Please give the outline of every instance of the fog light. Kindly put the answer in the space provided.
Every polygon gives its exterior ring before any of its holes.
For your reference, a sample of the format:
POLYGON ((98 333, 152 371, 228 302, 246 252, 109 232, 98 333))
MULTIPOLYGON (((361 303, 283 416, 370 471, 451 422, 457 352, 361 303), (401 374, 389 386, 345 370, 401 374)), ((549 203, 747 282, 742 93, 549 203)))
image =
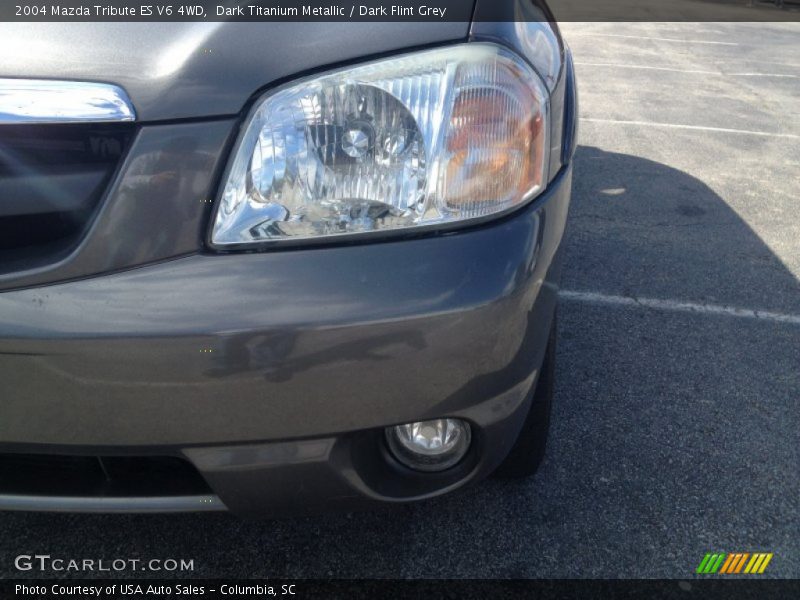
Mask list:
POLYGON ((393 454, 401 463, 415 470, 428 471, 440 471, 453 466, 461 460, 468 450, 471 439, 470 425, 466 422, 458 419, 438 419, 429 421, 417 422, 386 428, 387 442, 393 454))

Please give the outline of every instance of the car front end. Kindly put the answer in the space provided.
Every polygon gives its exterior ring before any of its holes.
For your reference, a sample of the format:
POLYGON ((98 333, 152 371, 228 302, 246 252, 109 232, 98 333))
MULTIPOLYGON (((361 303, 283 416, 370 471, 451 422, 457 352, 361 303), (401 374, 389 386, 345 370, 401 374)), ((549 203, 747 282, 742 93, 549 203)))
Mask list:
POLYGON ((532 424, 541 430, 548 412, 536 409, 553 339, 564 229, 569 206, 578 103, 570 54, 541 4, 519 1, 533 14, 525 20, 424 23, 136 23, 3 25, 12 60, 0 67, 0 227, 4 233, 0 256, 0 509, 129 512, 207 510, 263 515, 379 506, 432 498, 485 477, 503 465, 532 424))

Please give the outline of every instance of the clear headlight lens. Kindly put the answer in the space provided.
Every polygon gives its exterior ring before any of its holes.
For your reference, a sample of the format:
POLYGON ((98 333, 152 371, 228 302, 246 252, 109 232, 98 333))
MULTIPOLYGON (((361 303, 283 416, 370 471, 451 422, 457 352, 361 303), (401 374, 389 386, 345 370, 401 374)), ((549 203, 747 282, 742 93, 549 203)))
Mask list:
POLYGON ((548 156, 548 95, 539 78, 529 65, 507 49, 491 44, 466 44, 383 60, 300 81, 268 93, 257 102, 240 137, 217 210, 211 240, 218 245, 314 238, 434 225, 479 218, 507 210, 527 200, 544 188, 548 156))

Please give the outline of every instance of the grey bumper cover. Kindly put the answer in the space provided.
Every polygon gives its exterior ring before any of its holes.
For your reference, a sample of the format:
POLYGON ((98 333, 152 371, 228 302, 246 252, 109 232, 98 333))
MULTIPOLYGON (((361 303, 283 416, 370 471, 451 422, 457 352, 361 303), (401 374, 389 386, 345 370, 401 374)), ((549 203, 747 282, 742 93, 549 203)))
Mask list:
MULTIPOLYGON (((547 191, 524 209, 497 222, 449 234, 366 244, 231 255, 195 255, 114 274, 47 286, 0 293, 0 373, 5 387, 0 424, 0 451, 24 451, 176 454, 191 460, 225 504, 241 512, 258 511, 273 498, 277 507, 296 503, 304 493, 285 465, 302 474, 299 463, 329 470, 335 483, 310 492, 324 503, 332 497, 403 501, 437 494, 491 471, 513 442, 529 390, 541 362, 557 293, 559 248, 569 204, 571 172, 567 167, 552 181, 547 191), (390 483, 373 481, 351 461, 336 458, 345 446, 352 457, 361 432, 379 430, 389 425, 442 416, 460 416, 476 423, 484 435, 486 454, 453 484, 395 493, 390 483), (304 440, 316 445, 316 454, 310 451, 304 440)), ((20 502, 0 499, 0 509, 20 502)))

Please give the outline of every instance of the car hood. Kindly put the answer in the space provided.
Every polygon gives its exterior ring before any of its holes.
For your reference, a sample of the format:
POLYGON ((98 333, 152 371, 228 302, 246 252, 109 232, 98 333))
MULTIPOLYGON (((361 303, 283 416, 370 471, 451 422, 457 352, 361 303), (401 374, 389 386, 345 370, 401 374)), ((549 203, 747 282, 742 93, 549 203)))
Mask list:
POLYGON ((421 45, 466 39, 469 27, 467 22, 393 23, 313 22, 261 23, 213 22, 207 23, 8 23, 0 25, 0 77, 11 77, 98 81, 117 84, 125 89, 133 102, 139 121, 167 120, 237 114, 253 94, 271 83, 311 70, 364 57, 421 45))

